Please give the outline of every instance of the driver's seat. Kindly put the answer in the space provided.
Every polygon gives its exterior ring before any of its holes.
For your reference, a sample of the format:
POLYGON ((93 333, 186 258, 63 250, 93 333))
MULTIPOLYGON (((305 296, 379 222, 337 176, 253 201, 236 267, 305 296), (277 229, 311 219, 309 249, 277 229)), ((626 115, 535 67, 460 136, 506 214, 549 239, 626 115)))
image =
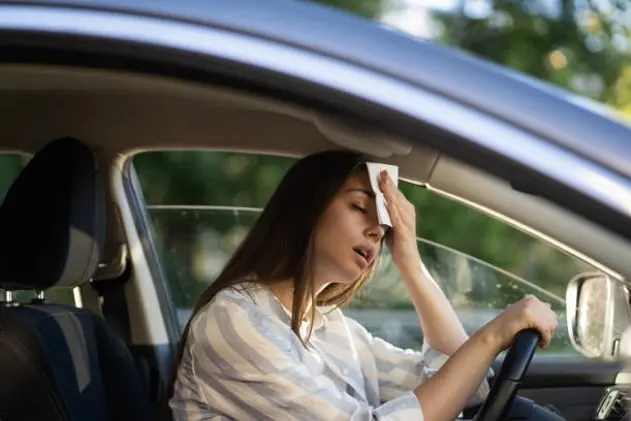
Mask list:
MULTIPOLYGON (((27 305, 8 302, 0 303, 0 420, 77 421, 149 420, 154 419, 148 395, 126 346, 101 317, 85 309, 36 301, 27 305)), ((43 291, 53 286, 74 287, 90 281, 98 265, 105 234, 105 190, 102 177, 91 151, 77 139, 64 138, 50 143, 36 154, 17 178, 0 207, 0 287, 9 291, 22 290, 43 291)))

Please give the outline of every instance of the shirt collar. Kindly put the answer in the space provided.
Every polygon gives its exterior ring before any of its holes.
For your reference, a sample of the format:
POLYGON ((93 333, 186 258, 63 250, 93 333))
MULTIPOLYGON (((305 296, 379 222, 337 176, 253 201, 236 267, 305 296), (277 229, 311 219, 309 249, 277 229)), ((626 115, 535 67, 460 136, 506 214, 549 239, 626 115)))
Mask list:
MULTIPOLYGON (((260 290, 266 295, 268 305, 274 310, 277 315, 282 316, 290 323, 291 323, 292 312, 284 306, 272 291, 268 287, 261 286, 260 290)), ((321 308, 317 307, 316 308, 313 326, 313 331, 316 331, 322 328, 325 328, 327 323, 326 319, 326 315, 321 308)), ((308 332, 309 326, 309 322, 303 321, 301 325, 301 330, 308 332)))

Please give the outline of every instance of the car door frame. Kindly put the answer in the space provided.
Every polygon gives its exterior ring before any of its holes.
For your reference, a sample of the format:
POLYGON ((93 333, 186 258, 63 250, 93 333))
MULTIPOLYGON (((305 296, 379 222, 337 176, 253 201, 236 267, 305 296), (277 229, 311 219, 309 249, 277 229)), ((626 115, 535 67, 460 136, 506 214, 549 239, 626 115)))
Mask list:
MULTIPOLYGON (((217 83, 339 114, 345 118, 367 122, 476 166, 480 166, 500 177, 511 178, 518 174, 529 183, 541 185, 536 193, 562 206, 574 208, 580 203, 582 215, 631 240, 630 212, 622 198, 631 197, 631 182, 626 176, 570 150, 549 137, 542 136, 537 128, 518 125, 458 98, 445 96, 406 77, 331 55, 298 47, 291 40, 267 39, 231 29, 173 19, 108 10, 39 5, 0 4, 0 31, 4 36, 0 45, 7 53, 2 61, 30 61, 80 66, 89 65, 183 78, 196 82, 217 83), (616 189, 601 189, 580 174, 595 174, 607 180, 616 189), (109 53, 113 59, 109 63, 98 62, 98 54, 109 53)), ((179 336, 173 328, 175 317, 170 305, 168 293, 158 291, 162 320, 171 342, 177 343, 179 336)), ((137 219, 135 227, 125 227, 143 237, 149 229, 137 219)), ((597 372, 611 368, 610 363, 592 363, 597 372)), ((573 363, 557 365, 561 371, 573 368, 573 363)), ((166 282, 152 270, 154 282, 166 282)), ((119 201, 131 200, 129 189, 119 201)), ((130 205, 129 211, 138 216, 138 208, 130 205)), ((606 381, 611 385, 616 377, 607 376, 606 381)), ((582 115, 577 106, 576 116, 582 115)))

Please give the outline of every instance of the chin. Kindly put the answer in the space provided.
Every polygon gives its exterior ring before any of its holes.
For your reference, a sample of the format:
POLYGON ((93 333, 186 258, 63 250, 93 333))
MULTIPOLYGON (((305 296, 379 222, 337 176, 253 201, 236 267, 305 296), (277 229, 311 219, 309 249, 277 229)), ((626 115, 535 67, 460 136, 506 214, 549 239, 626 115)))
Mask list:
POLYGON ((328 266, 326 272, 329 276, 324 276, 321 278, 316 275, 316 279, 330 279, 329 283, 335 284, 350 285, 356 282, 364 273, 362 270, 355 265, 350 266, 348 265, 339 265, 337 264, 328 266))
POLYGON ((335 283, 346 285, 350 285, 354 283, 362 276, 364 272, 363 271, 359 271, 357 269, 353 270, 346 271, 337 278, 339 280, 335 283))

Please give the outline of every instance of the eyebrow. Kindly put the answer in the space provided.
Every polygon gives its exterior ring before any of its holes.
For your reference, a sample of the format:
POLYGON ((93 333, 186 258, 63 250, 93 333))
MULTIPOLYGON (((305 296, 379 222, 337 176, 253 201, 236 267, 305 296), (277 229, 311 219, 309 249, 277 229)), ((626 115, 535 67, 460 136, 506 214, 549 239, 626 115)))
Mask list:
POLYGON ((346 192, 359 192, 364 194, 370 198, 375 198, 375 195, 373 191, 360 188, 351 188, 346 190, 348 191, 346 192))

